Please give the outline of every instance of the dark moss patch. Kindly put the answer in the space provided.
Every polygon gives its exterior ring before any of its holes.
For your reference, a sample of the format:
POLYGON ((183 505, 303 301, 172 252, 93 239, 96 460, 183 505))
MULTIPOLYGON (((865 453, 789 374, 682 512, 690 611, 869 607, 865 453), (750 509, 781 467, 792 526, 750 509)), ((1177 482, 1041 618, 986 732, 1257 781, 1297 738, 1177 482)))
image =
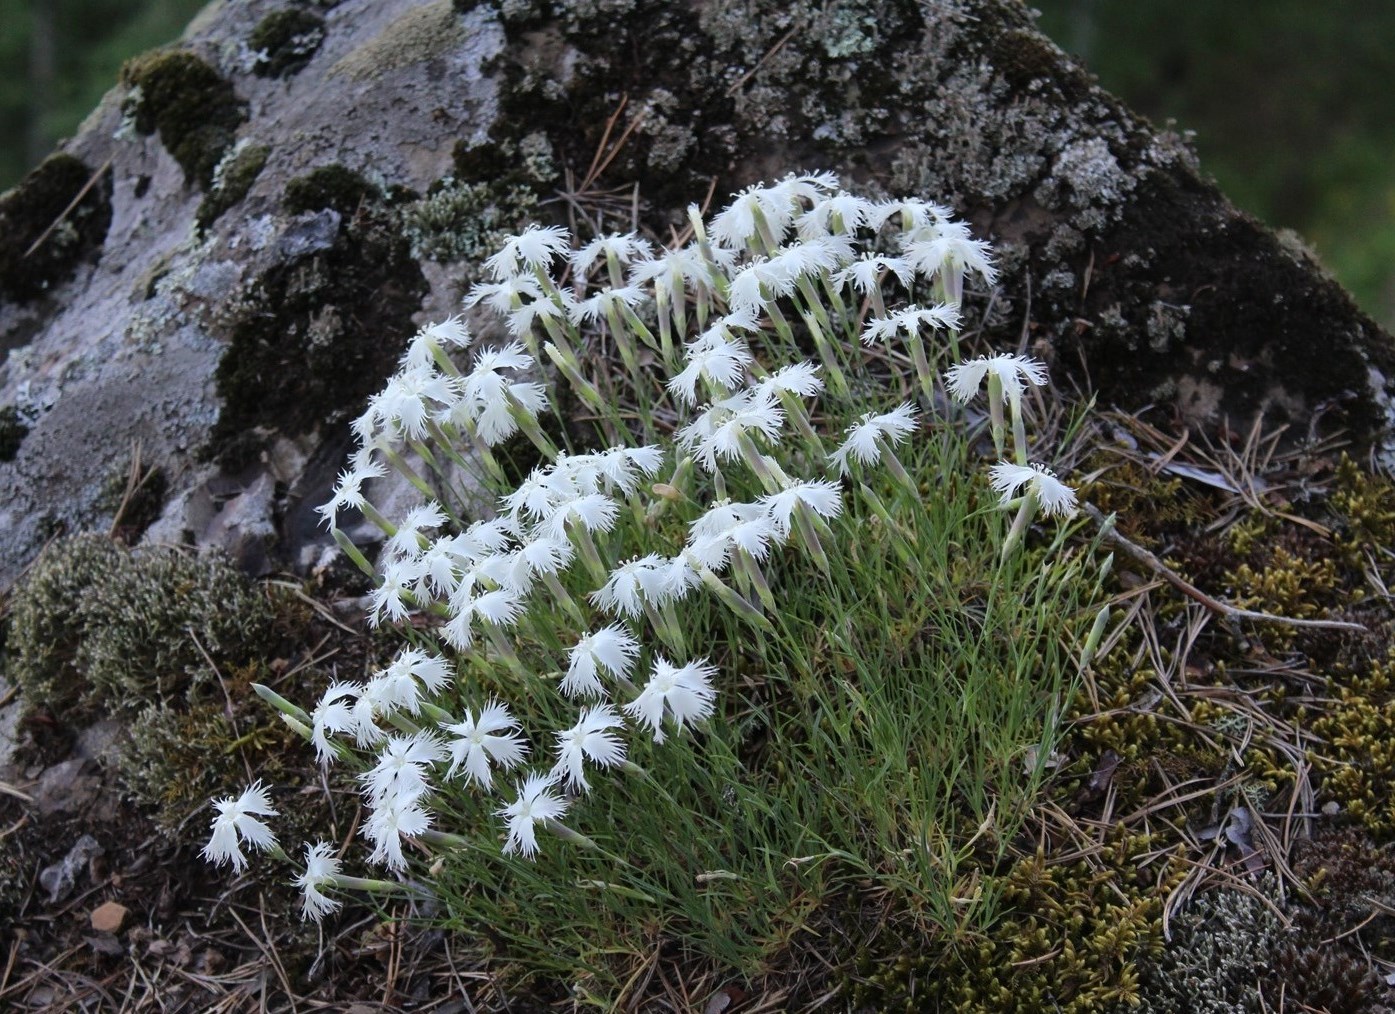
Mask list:
POLYGON ((186 181, 206 187, 211 183, 214 170, 234 140, 237 129, 246 117, 245 107, 230 84, 212 67, 190 51, 157 51, 129 60, 121 71, 121 83, 133 91, 127 102, 127 110, 141 134, 158 132, 162 143, 183 169, 186 181))
POLYGON ((291 180, 287 185, 283 199, 283 207, 290 215, 332 209, 345 216, 352 216, 363 204, 381 200, 383 196, 380 190, 360 174, 341 165, 336 164, 317 168, 308 174, 291 180))
POLYGON ((27 174, 18 185, 0 196, 0 289, 0 297, 22 302, 31 300, 70 277, 82 259, 93 256, 101 248, 111 221, 111 174, 108 169, 91 187, 93 171, 82 161, 65 153, 56 153, 27 174), (83 196, 72 210, 66 210, 79 194, 83 196))
MULTIPOLYGON (((1374 365, 1390 376, 1395 360, 1375 324, 1357 309, 1347 294, 1302 257, 1282 247, 1278 238, 1248 217, 1230 211, 1214 185, 1179 169, 1145 174, 1118 224, 1097 242, 1085 317, 1115 320, 1114 327, 1094 327, 1082 341, 1094 382, 1122 404, 1136 406, 1174 393, 1193 398, 1195 414, 1204 416, 1213 402, 1216 422, 1221 404, 1233 420, 1247 419, 1262 411, 1271 422, 1303 417, 1323 403, 1342 404, 1367 387, 1366 362, 1357 349, 1369 350, 1374 365), (1186 306, 1184 332, 1178 340, 1151 328, 1156 310, 1186 306), (1181 375, 1188 391, 1158 391, 1159 380, 1181 375)), ((1344 420, 1359 434, 1375 433, 1382 424, 1368 398, 1344 420)))
POLYGON ((1015 90, 1026 91, 1034 85, 1044 85, 1054 88, 1066 102, 1079 102, 1090 95, 1093 83, 1088 75, 1035 29, 1003 31, 993 36, 987 51, 995 67, 1015 90))
POLYGON ((134 544, 151 524, 159 517, 168 494, 169 482, 164 470, 158 467, 143 467, 138 461, 125 463, 111 472, 104 481, 96 505, 103 512, 113 515, 115 535, 127 544, 134 544), (140 473, 133 476, 133 470, 140 473))
POLYGON ((294 9, 288 9, 270 13, 257 24, 248 39, 248 48, 260 55, 253 70, 261 77, 285 77, 295 74, 308 63, 323 41, 325 33, 323 19, 307 11, 294 9))
POLYGON ((215 376, 223 407, 204 454, 233 472, 254 460, 271 432, 295 437, 355 415, 395 369, 402 342, 413 331, 412 317, 427 286, 393 213, 381 201, 365 200, 351 217, 346 215, 333 245, 271 269, 252 284, 244 301, 230 309, 220 330, 228 344, 215 376))
POLYGON ((22 442, 30 430, 21 418, 17 409, 13 406, 0 407, 0 462, 12 461, 17 455, 22 442))
POLYGON ((242 201, 262 170, 270 152, 269 146, 251 145, 234 150, 217 168, 211 185, 201 202, 196 214, 196 221, 200 230, 206 230, 227 210, 242 201))

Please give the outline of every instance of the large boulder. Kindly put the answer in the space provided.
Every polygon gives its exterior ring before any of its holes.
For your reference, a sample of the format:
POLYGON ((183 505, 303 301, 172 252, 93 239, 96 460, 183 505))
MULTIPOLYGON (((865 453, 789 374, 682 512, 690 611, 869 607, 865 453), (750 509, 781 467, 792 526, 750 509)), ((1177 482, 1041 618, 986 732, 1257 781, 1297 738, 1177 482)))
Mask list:
POLYGON ((1206 427, 1253 418, 1347 428, 1360 440, 1385 448, 1391 436, 1392 343, 1304 251, 1236 211, 1201 172, 1183 137, 1141 121, 1035 29, 1031 12, 1017 0, 752 0, 679 4, 658 0, 300 0, 210 4, 177 46, 137 58, 64 149, 0 202, 0 589, 54 531, 108 524, 133 453, 162 469, 167 499, 148 537, 221 544, 251 569, 309 566, 325 544, 310 508, 322 499, 346 447, 346 423, 389 371, 414 324, 449 315, 498 236, 530 218, 640 225, 666 237, 688 203, 798 168, 830 168, 869 192, 921 195, 950 205, 998 248, 1001 285, 975 301, 970 316, 1004 347, 1026 342, 1120 406, 1171 405, 1187 424, 1206 427))

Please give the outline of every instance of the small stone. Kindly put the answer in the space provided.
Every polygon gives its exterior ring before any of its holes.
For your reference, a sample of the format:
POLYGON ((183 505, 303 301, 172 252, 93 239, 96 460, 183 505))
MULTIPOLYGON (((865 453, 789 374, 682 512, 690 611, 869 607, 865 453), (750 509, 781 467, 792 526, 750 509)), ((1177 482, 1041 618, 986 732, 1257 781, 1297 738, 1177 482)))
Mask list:
POLYGON ((126 907, 115 901, 108 901, 91 912, 91 926, 94 931, 104 933, 118 933, 122 927, 129 911, 126 907))

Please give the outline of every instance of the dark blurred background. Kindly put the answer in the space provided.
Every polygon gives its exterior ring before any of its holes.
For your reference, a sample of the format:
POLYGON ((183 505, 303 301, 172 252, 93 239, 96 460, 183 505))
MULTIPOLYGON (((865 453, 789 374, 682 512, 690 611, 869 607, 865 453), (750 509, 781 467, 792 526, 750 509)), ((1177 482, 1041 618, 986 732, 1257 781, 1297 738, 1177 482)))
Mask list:
MULTIPOLYGON (((1037 0, 1043 28, 1098 75, 1102 84, 1158 123, 1174 119, 1179 129, 1194 131, 1203 164, 1235 202, 1269 224, 1297 231, 1368 310, 1389 328, 1395 327, 1395 0, 1037 0)), ((113 83, 124 58, 174 39, 203 4, 200 0, 0 0, 0 65, 19 71, 0 77, 0 190, 11 185, 61 138, 70 134, 113 83)))

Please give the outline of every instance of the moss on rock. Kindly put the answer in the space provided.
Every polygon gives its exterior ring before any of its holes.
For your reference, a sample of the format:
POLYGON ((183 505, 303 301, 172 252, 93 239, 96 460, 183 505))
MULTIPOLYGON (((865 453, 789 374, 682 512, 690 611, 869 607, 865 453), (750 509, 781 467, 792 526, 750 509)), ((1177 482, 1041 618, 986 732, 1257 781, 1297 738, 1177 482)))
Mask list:
POLYGON ((382 200, 383 193, 360 174, 339 164, 317 167, 306 175, 294 178, 286 186, 283 201, 284 210, 291 215, 331 209, 345 216, 353 215, 363 203, 382 200))
POLYGON ((15 406, 4 406, 0 411, 0 462, 12 461, 17 455, 23 440, 29 430, 15 406))
POLYGON ((257 55, 254 71, 259 77, 286 77, 299 72, 311 59, 322 43, 325 35, 324 20, 308 11, 292 8, 274 12, 263 18, 254 28, 247 41, 248 48, 257 55))
POLYGON ((71 276, 80 262, 101 250, 111 221, 111 172, 106 170, 94 183, 92 169, 76 157, 62 152, 51 155, 26 175, 20 183, 0 197, 0 297, 22 302, 34 299, 71 276))
POLYGON ((214 171, 233 142, 237 130, 246 117, 246 110, 230 82, 192 51, 155 51, 129 60, 122 68, 121 83, 131 90, 125 106, 137 130, 144 135, 158 132, 162 143, 183 169, 186 181, 207 188, 212 182, 214 171))
POLYGON ((217 328, 228 344, 214 376, 223 406, 204 453, 235 472, 255 457, 270 432, 295 437, 355 415, 395 369, 400 347, 385 337, 409 334, 427 284, 386 198, 360 175, 334 165, 318 170, 288 187, 286 203, 295 210, 336 216, 340 228, 332 244, 270 269, 250 284, 241 300, 227 307, 217 328))
POLYGON ((209 658, 230 664, 258 654, 269 630, 270 614, 265 598, 242 574, 217 558, 192 556, 170 548, 129 549, 96 534, 59 539, 47 548, 14 592, 5 674, 21 688, 29 708, 44 708, 70 723, 94 714, 118 714, 155 702, 177 699, 200 682, 213 679, 209 658))
POLYGON ((402 207, 400 217, 403 234, 409 240, 413 257, 441 262, 464 262, 477 266, 497 250, 508 236, 519 231, 537 210, 537 196, 530 188, 497 186, 484 183, 466 183, 446 178, 433 186, 426 196, 402 207))
POLYGON ((196 222, 200 230, 206 230, 226 211, 242 201, 260 174, 270 153, 270 147, 239 142, 220 161, 214 171, 208 190, 200 203, 196 216, 196 222))

